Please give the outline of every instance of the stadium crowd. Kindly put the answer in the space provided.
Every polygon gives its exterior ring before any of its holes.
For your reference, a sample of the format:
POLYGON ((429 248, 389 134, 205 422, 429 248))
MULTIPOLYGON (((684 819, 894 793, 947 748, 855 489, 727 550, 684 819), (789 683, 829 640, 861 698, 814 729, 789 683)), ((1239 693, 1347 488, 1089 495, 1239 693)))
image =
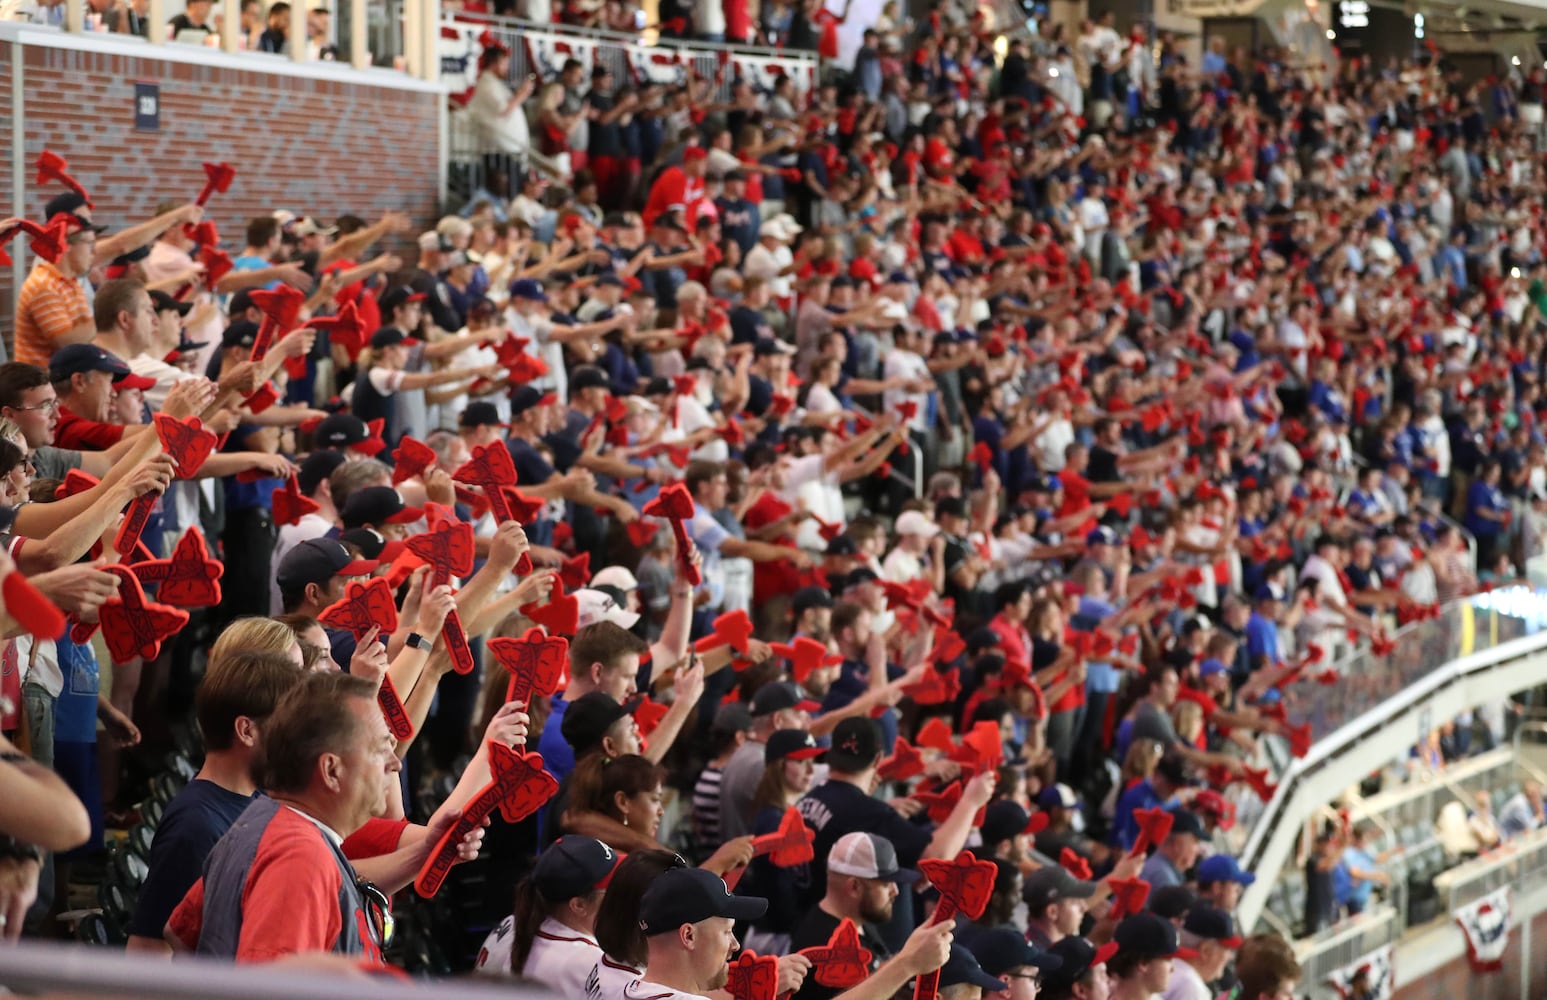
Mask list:
MULTIPOLYGON (((811 89, 737 81, 721 105, 695 80, 642 97, 579 62, 535 99, 492 45, 472 105, 492 131, 540 135, 539 148, 502 147, 510 178, 421 234, 396 213, 371 222, 331 205, 277 210, 222 238, 200 204, 169 203, 150 221, 104 219, 58 157, 14 321, 14 361, 0 367, 5 709, 0 802, 0 931, 53 933, 73 882, 100 868, 108 833, 147 823, 142 784, 184 715, 196 718, 202 765, 158 817, 126 934, 132 949, 351 972, 385 966, 408 889, 476 898, 434 932, 453 964, 603 1000, 712 995, 883 998, 936 974, 943 996, 1281 1000, 1299 979, 1285 940, 1240 934, 1232 913, 1252 875, 1225 849, 1238 802, 1268 794, 1263 742, 1305 752, 1295 704, 1307 686, 1359 684, 1339 668, 1350 650, 1389 655, 1396 629, 1540 556, 1547 517, 1547 448, 1537 429, 1545 283, 1535 77, 1468 82, 1441 57, 1390 67, 1297 65, 1287 53, 1210 50, 1194 68, 1169 37, 1120 36, 1108 20, 1009 44, 1000 61, 971 21, 943 8, 924 25, 878 24, 854 63, 811 89)), ((1510 823, 1543 824, 1539 788, 1510 823)))

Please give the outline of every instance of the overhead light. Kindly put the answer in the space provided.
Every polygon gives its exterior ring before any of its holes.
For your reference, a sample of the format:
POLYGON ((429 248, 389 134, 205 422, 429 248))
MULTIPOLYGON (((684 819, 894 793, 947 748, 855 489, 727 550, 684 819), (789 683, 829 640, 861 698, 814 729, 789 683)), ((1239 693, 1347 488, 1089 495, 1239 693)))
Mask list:
POLYGON ((1521 61, 1518 55, 1516 56, 1512 56, 1511 59, 1512 65, 1517 67, 1521 65, 1521 61))
POLYGON ((1337 36, 1335 31, 1329 27, 1325 33, 1327 40, 1335 40, 1337 36))

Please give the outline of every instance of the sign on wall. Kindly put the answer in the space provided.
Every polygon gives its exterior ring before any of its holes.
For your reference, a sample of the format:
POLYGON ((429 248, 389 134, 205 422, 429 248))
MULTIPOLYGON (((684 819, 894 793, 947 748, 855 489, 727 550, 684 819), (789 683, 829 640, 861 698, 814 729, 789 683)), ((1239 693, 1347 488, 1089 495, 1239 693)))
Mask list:
POLYGON ((135 82, 134 87, 134 127, 136 131, 158 132, 160 121, 159 84, 152 82, 135 82))

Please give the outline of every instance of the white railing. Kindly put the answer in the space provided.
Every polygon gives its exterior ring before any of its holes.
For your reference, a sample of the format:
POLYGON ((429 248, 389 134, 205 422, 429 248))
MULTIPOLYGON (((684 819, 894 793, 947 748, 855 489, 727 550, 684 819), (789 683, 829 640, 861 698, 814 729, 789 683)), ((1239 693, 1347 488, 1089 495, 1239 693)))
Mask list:
POLYGON ((605 65, 618 83, 677 85, 692 79, 712 81, 710 100, 728 99, 734 80, 745 79, 757 90, 769 92, 780 77, 788 77, 798 93, 804 94, 816 85, 819 64, 816 53, 645 36, 558 25, 543 25, 510 18, 463 14, 440 21, 439 76, 455 95, 476 85, 480 38, 487 30, 512 52, 509 80, 513 83, 534 74, 542 84, 556 79, 569 58, 583 65, 587 81, 594 65, 605 65))
POLYGON ((1380 905, 1313 938, 1296 942, 1295 951, 1302 973, 1301 984, 1313 997, 1338 995, 1328 984, 1329 977, 1362 957, 1397 941, 1401 934, 1402 924, 1399 912, 1392 906, 1380 905))
POLYGON ((1305 757, 1293 761, 1279 778, 1276 792, 1252 828, 1241 856, 1242 866, 1257 875, 1257 881, 1245 891, 1239 911, 1245 928, 1254 926, 1308 819, 1362 776, 1407 753, 1437 723, 1483 704, 1541 684, 1547 675, 1547 634, 1539 631, 1547 621, 1547 596, 1516 588, 1461 600, 1446 607, 1440 619, 1407 627, 1399 636, 1397 651, 1381 660, 1362 650, 1342 665, 1345 682, 1330 688, 1297 691, 1301 702, 1291 709, 1291 721, 1312 723, 1315 741, 1305 757))

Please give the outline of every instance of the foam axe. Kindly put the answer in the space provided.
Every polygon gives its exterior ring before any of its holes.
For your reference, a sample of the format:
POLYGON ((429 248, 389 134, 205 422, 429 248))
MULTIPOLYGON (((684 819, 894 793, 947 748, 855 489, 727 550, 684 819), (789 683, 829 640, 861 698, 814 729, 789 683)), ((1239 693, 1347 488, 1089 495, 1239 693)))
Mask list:
MULTIPOLYGON (((471 574, 475 560, 475 543, 473 527, 470 523, 441 519, 430 531, 405 539, 406 548, 431 567, 431 586, 448 585, 452 579, 471 574)), ((476 665, 457 610, 454 606, 446 617, 441 630, 455 672, 464 675, 471 673, 476 665)))
POLYGON ((558 782, 545 770, 540 754, 515 750, 502 743, 491 741, 489 745, 492 779, 464 806, 461 817, 437 842, 415 880, 415 888, 422 897, 431 898, 436 894, 456 861, 457 845, 497 809, 507 823, 518 823, 544 805, 558 790, 558 782))
POLYGON ((40 185, 56 181, 85 199, 88 206, 92 204, 88 194, 83 185, 68 173, 69 165, 65 159, 57 154, 45 149, 39 156, 36 162, 36 183, 40 185))
MULTIPOLYGON (((214 449, 218 439, 214 433, 206 430, 196 416, 181 420, 159 413, 154 416, 154 427, 163 448, 173 459, 180 478, 191 478, 202 466, 214 449)), ((152 492, 137 497, 130 503, 115 539, 114 547, 122 559, 134 551, 160 495, 152 492)))
POLYGON ((138 563, 132 568, 141 582, 158 584, 157 599, 164 603, 181 607, 215 607, 221 602, 220 582, 225 566, 219 561, 208 558, 205 538, 198 527, 192 525, 182 535, 169 558, 138 563))
MULTIPOLYGON (((919 862, 919 869, 937 891, 940 897, 929 923, 938 924, 953 920, 959 912, 977 920, 987 906, 998 870, 992 861, 980 861, 969 851, 964 850, 954 860, 926 859, 919 862)), ((916 981, 914 1000, 931 1000, 938 995, 939 969, 919 976, 916 981)))
MULTIPOLYGON (((509 451, 503 442, 496 441, 473 449, 471 458, 452 474, 453 480, 470 486, 481 487, 497 523, 503 523, 515 519, 509 500, 503 491, 503 487, 514 487, 517 482, 516 472, 509 451)), ((523 552, 515 568, 517 574, 526 575, 532 572, 533 568, 529 555, 523 552)))
MULTIPOLYGON (((375 577, 365 582, 353 581, 346 586, 344 598, 323 610, 318 616, 319 622, 352 633, 357 643, 378 626, 380 634, 390 634, 398 628, 397 610, 391 586, 385 578, 375 577)), ((384 674, 377 696, 380 709, 389 728, 396 739, 405 740, 413 736, 413 725, 389 676, 384 674)))
POLYGON ((695 515, 695 506, 685 484, 678 482, 662 488, 656 498, 646 503, 642 509, 644 515, 665 518, 669 521, 678 546, 677 554, 686 579, 695 588, 702 584, 702 575, 697 565, 692 562, 693 543, 687 532, 684 522, 695 515))

